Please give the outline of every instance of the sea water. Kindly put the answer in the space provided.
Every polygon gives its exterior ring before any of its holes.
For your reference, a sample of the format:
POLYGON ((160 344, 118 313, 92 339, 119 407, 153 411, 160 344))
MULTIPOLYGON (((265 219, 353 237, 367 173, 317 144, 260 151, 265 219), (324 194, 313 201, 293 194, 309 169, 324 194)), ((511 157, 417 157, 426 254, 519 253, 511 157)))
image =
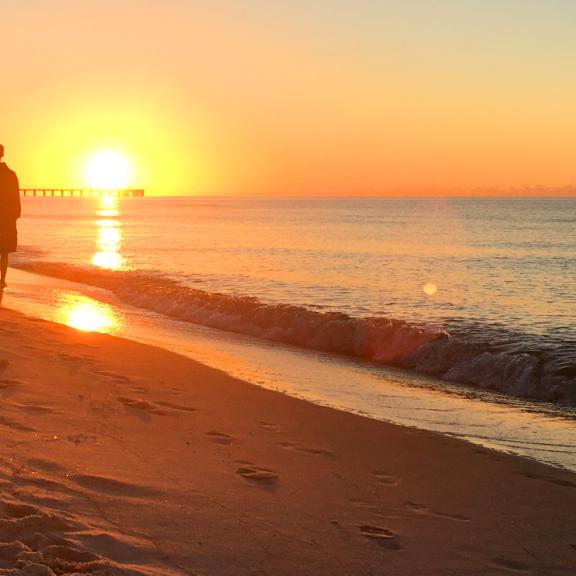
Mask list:
POLYGON ((26 198, 20 227, 21 249, 18 257, 32 269, 78 279, 68 265, 85 271, 84 280, 116 291, 125 301, 200 324, 311 348, 363 358, 379 364, 399 365, 448 380, 563 403, 576 403, 576 199, 206 199, 200 198, 90 199, 26 198))
MULTIPOLYGON (((572 468, 574 437, 573 405, 576 399, 576 281, 576 199, 343 199, 109 198, 25 198, 16 266, 97 287, 96 299, 116 312, 95 329, 133 336, 144 334, 136 325, 154 326, 149 340, 189 354, 244 378, 319 402, 394 421, 437 430, 525 454, 572 468), (554 404, 535 404, 514 398, 531 397, 554 404), (516 432, 533 426, 528 436, 516 432)), ((54 318, 83 328, 82 302, 87 289, 51 287, 35 299, 51 303, 54 318)))

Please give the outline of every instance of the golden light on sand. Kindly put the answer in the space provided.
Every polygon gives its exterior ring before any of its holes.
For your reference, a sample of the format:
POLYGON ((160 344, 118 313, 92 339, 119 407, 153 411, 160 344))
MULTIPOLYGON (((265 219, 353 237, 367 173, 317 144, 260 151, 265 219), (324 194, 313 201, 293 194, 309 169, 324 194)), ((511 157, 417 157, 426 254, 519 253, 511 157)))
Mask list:
POLYGON ((86 166, 85 177, 87 184, 93 189, 116 190, 125 188, 129 185, 132 178, 132 167, 127 157, 116 151, 110 150, 106 150, 97 153, 90 157, 86 166))
POLYGON ((429 282, 423 286, 423 290, 425 294, 429 296, 433 296, 437 293, 438 289, 437 285, 433 283, 429 282))
POLYGON ((103 332, 110 332, 119 324, 118 319, 112 308, 107 305, 80 294, 72 293, 65 293, 60 298, 60 306, 57 312, 57 316, 56 320, 69 326, 82 331, 103 332))

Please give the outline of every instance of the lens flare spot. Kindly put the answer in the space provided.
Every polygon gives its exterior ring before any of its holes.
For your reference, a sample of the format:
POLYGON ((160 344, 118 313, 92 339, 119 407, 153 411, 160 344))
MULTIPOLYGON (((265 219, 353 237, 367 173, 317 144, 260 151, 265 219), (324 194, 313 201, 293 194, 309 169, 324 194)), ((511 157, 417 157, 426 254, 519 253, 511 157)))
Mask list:
POLYGON ((433 296, 437 293, 438 289, 437 285, 433 283, 429 282, 423 286, 423 290, 425 294, 429 296, 433 296))

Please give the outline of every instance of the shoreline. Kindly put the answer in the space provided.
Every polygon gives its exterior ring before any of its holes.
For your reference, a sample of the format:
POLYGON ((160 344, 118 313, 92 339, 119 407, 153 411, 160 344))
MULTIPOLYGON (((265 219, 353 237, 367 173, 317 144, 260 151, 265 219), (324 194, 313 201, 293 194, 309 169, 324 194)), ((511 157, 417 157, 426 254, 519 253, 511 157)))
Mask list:
POLYGON ((328 353, 310 352, 293 347, 205 327, 188 322, 178 322, 166 316, 128 305, 105 289, 14 269, 11 273, 11 290, 6 293, 6 305, 25 314, 66 325, 76 325, 83 320, 78 315, 79 310, 89 311, 89 316, 98 323, 108 322, 109 326, 101 331, 171 351, 225 372, 241 380, 319 404, 386 422, 438 432, 486 447, 529 457, 541 462, 576 472, 576 452, 569 450, 576 442, 573 410, 556 407, 470 389, 469 393, 461 386, 421 376, 399 368, 378 368, 328 353))
MULTIPOLYGON (((568 371, 561 353, 531 354, 530 347, 517 341, 508 343, 514 351, 507 352, 498 346, 491 348, 488 337, 470 341, 457 332, 451 334, 442 328, 421 322, 390 317, 363 318, 337 312, 321 313, 301 305, 289 305, 291 312, 286 315, 286 309, 249 296, 240 298, 231 295, 188 287, 168 277, 152 276, 143 271, 123 272, 87 268, 61 262, 30 262, 23 260, 13 265, 21 271, 107 290, 127 305, 134 306, 171 318, 226 332, 290 346, 306 351, 333 354, 338 357, 367 363, 375 368, 399 368, 419 377, 431 377, 451 386, 462 386, 463 393, 468 388, 478 393, 493 392, 517 401, 525 400, 570 409, 576 408, 576 387, 573 375, 568 371)), ((494 331, 488 323, 483 330, 494 331)), ((493 338, 502 337, 498 332, 493 338)))
POLYGON ((0 574, 14 574, 19 561, 34 574, 44 574, 38 566, 70 566, 85 573, 158 574, 381 574, 384 566, 387 574, 571 574, 576 562, 576 475, 529 460, 492 451, 436 433, 398 426, 306 402, 244 382, 177 354, 112 336, 81 332, 4 309, 0 335, 2 429, 5 440, 0 451, 0 574))

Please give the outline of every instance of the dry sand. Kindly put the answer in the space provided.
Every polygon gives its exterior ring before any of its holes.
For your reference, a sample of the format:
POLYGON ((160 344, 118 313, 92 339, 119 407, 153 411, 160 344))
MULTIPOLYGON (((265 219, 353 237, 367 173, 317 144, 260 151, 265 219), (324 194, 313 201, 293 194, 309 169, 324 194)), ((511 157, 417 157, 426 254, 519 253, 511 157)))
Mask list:
POLYGON ((253 386, 175 354, 105 335, 84 333, 1 309, 0 339, 0 574, 74 574, 313 575, 486 575, 499 574, 576 575, 576 478, 573 474, 434 434, 383 423, 321 407, 253 386))

